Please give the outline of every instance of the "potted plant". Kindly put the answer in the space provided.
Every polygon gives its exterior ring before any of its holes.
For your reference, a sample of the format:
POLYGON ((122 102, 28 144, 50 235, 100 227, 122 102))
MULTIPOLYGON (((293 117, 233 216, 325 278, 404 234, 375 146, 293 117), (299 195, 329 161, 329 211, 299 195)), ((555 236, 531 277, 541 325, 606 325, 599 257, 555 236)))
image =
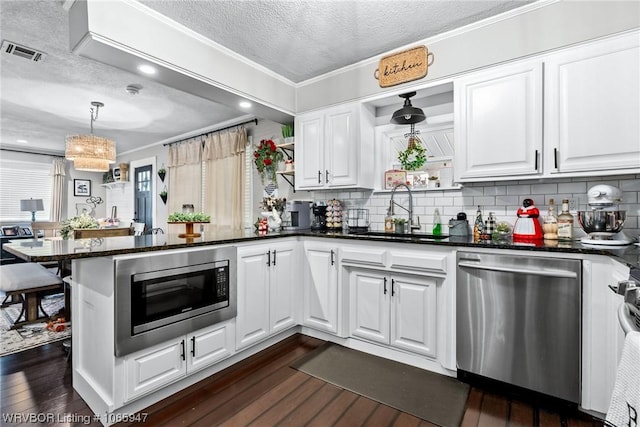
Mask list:
POLYGON ((75 229, 95 229, 99 228, 99 224, 97 220, 85 213, 84 213, 79 216, 75 216, 63 221, 62 222, 62 226, 60 229, 60 234, 63 239, 69 239, 73 234, 75 229))
POLYGON ((164 204, 166 204, 167 198, 167 192, 166 185, 161 192, 160 191, 159 195, 162 200, 164 204))
POLYGON ((166 171, 163 163, 160 169, 159 169, 157 173, 161 180, 161 182, 165 182, 164 181, 166 175, 166 171))
POLYGON ((405 234, 406 232, 406 228, 407 220, 403 218, 396 218, 394 219, 395 229, 395 233, 400 234, 405 234))
POLYGON ((278 162, 282 161, 284 157, 282 152, 278 150, 273 140, 269 139, 270 140, 261 140, 254 153, 254 163, 260 175, 263 185, 266 177, 277 186, 276 173, 278 166, 278 162))
POLYGON ((103 173, 103 184, 114 182, 113 173, 111 169, 109 169, 109 170, 103 173))
POLYGON ((285 143, 293 143, 294 141, 294 129, 293 125, 289 124, 284 124, 286 125, 282 125, 282 134, 285 143))

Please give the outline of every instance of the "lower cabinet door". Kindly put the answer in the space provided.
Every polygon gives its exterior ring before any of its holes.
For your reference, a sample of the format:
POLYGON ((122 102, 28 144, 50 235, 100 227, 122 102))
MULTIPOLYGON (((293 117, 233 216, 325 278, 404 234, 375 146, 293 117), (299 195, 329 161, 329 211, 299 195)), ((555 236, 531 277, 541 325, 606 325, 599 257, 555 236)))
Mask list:
POLYGON ((242 248, 238 250, 237 301, 236 333, 236 350, 247 347, 268 337, 270 332, 269 317, 269 266, 267 266, 268 257, 270 257, 270 247, 266 245, 260 245, 249 248, 242 248))
POLYGON ((188 335, 187 338, 187 346, 189 350, 189 354, 187 358, 187 372, 189 373, 208 366, 233 354, 233 340, 232 333, 229 328, 227 323, 213 326, 188 335))
POLYGON ((297 273, 299 266, 296 249, 297 242, 292 243, 276 244, 272 245, 272 264, 270 272, 270 294, 269 298, 270 304, 269 308, 270 322, 270 333, 273 334, 295 326, 296 325, 295 310, 296 301, 295 298, 295 286, 299 284, 296 278, 300 276, 297 273))
POLYGON ((130 400, 166 385, 186 375, 186 345, 184 336, 124 357, 125 377, 126 383, 125 400, 130 400))
POLYGON ((437 280, 432 278, 412 276, 393 276, 392 281, 392 324, 391 345, 400 348, 434 358, 437 356, 436 346, 437 340, 437 280))
POLYGON ((336 261, 337 257, 335 246, 313 242, 305 242, 305 265, 303 285, 303 325, 335 334, 338 328, 338 277, 336 261))
POLYGON ((351 336, 365 339, 389 345, 390 317, 389 319, 390 284, 385 276, 374 272, 368 272, 352 271, 349 275, 350 309, 349 311, 350 319, 349 323, 351 336))

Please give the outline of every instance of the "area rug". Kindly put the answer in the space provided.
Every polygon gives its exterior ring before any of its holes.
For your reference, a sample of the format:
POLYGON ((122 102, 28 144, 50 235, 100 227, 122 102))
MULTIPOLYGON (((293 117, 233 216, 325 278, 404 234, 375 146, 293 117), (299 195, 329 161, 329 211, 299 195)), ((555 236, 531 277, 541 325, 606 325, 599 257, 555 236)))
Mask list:
MULTIPOLYGON (((46 323, 36 323, 27 325, 15 330, 10 329, 13 322, 20 314, 21 304, 13 304, 0 309, 0 357, 19 352, 45 344, 66 339, 71 335, 71 329, 68 325, 64 331, 58 332, 50 331, 46 329, 46 323)), ((45 296, 42 304, 46 312, 51 315, 58 313, 64 306, 64 294, 45 296)))
POLYGON ((290 366, 322 380, 443 427, 456 427, 460 425, 465 409, 469 386, 453 378, 354 350, 329 342, 324 344, 290 366))

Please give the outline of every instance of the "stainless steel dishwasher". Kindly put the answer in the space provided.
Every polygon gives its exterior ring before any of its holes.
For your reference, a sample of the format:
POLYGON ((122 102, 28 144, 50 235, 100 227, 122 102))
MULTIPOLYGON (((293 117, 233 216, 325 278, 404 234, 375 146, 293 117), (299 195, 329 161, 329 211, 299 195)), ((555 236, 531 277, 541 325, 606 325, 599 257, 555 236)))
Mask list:
POLYGON ((581 320, 581 261, 524 255, 502 255, 468 252, 458 252, 457 257, 458 270, 457 279, 457 314, 456 341, 457 365, 459 370, 507 383, 576 403, 580 402, 581 320))

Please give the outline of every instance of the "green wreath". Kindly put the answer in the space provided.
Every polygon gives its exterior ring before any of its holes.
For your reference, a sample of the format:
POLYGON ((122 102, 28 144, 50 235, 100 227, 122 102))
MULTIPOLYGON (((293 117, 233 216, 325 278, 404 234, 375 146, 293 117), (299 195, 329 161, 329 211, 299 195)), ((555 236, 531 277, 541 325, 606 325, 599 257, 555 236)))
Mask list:
POLYGON ((422 167, 426 161, 426 151, 417 138, 415 141, 410 141, 406 150, 402 151, 398 153, 398 158, 404 170, 416 170, 422 167))

